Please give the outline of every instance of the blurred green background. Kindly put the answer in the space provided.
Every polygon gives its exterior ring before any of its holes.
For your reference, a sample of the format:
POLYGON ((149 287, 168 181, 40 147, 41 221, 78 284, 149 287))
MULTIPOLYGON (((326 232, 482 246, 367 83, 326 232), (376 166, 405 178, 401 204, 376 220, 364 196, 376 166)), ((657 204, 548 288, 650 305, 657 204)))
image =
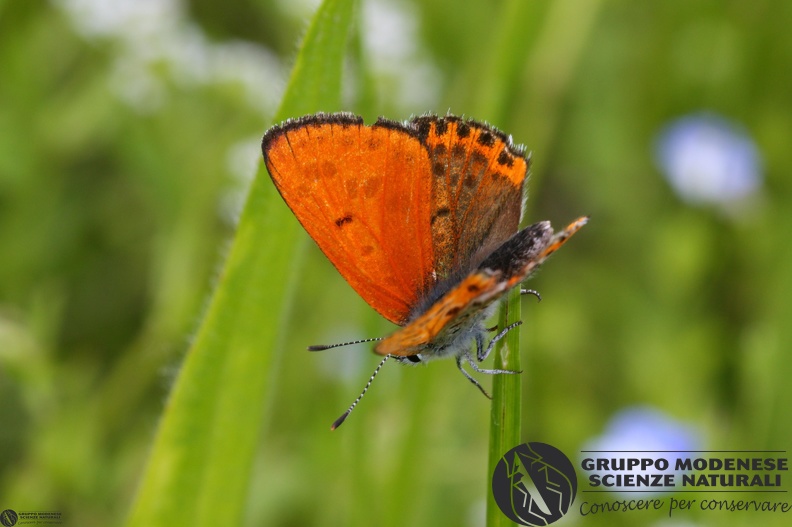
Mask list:
MULTIPOLYGON (((524 440, 551 443, 571 455, 604 433, 614 415, 631 406, 649 408, 694 431, 701 449, 788 449, 791 443, 792 313, 792 147, 792 32, 792 3, 773 1, 473 1, 363 0, 350 43, 344 83, 345 107, 371 121, 379 115, 401 120, 427 111, 462 114, 495 124, 534 153, 526 221, 552 220, 557 227, 584 213, 593 219, 530 283, 545 299, 523 302, 524 440), (701 198, 669 183, 657 146, 671 122, 687 116, 718 116, 758 151, 749 189, 737 196, 717 192, 701 198)), ((68 526, 121 524, 130 508, 167 394, 217 280, 247 189, 260 161, 259 141, 274 115, 299 41, 315 1, 13 1, 0 2, 0 509, 63 511, 68 526)), ((305 346, 387 334, 393 328, 363 303, 311 243, 290 306, 266 306, 270 317, 283 319, 283 339, 272 370, 248 373, 269 378, 267 409, 249 494, 245 525, 481 525, 485 513, 488 404, 446 361, 409 369, 389 364, 345 426, 332 434, 327 428, 357 395, 378 361, 366 345, 308 355, 305 346)), ((693 512, 673 519, 633 513, 583 519, 572 513, 558 524, 575 525, 724 525, 787 525, 784 516, 693 512)))

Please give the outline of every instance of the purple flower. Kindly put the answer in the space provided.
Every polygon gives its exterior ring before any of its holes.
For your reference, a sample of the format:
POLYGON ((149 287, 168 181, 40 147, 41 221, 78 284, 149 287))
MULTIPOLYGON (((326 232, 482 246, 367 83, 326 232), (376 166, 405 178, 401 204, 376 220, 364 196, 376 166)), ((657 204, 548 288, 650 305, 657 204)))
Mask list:
POLYGON ((752 140, 740 127, 717 115, 702 113, 680 118, 669 125, 660 133, 656 150, 658 162, 664 175, 679 196, 685 201, 696 204, 727 205, 754 194, 762 182, 761 158, 756 146, 752 140))

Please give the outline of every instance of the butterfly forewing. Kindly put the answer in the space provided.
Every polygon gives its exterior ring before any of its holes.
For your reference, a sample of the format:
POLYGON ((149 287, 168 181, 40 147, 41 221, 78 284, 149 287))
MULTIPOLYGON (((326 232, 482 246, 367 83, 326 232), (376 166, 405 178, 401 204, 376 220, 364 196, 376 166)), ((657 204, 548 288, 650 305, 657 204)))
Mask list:
POLYGON ((425 147, 401 126, 365 126, 360 119, 349 114, 317 114, 275 127, 265 135, 262 147, 268 170, 278 190, 299 221, 329 259, 360 296, 388 320, 403 324, 417 301, 433 283, 434 257, 430 224, 430 180, 423 175, 429 172, 429 160, 425 147))
POLYGON ((432 199, 433 205, 432 230, 436 256, 437 273, 442 278, 456 273, 469 271, 517 231, 521 215, 524 182, 528 167, 526 159, 503 134, 491 127, 472 121, 451 117, 422 116, 413 121, 430 154, 432 162, 432 199))

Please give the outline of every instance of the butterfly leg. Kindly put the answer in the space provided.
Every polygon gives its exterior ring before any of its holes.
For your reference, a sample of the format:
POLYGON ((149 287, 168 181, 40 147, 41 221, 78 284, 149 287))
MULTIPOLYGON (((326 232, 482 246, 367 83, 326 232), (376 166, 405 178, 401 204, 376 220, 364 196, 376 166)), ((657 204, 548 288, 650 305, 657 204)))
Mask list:
MULTIPOLYGON (((456 363, 458 368, 466 378, 480 390, 488 399, 492 399, 492 396, 480 385, 478 381, 469 374, 462 366, 462 362, 464 355, 459 355, 456 359, 456 363)), ((466 356, 466 358, 470 359, 469 352, 466 356)), ((471 364, 474 363, 470 360, 471 364)))
MULTIPOLYGON (((472 356, 469 350, 457 356, 456 361, 457 366, 464 376, 482 392, 487 398, 492 399, 491 395, 481 386, 479 382, 468 373, 463 367, 462 363, 464 359, 469 363, 472 369, 478 373, 487 374, 519 374, 523 372, 518 371, 499 369, 487 369, 479 368, 472 356)), ((494 347, 494 343, 501 339, 512 329, 523 323, 521 320, 510 325, 493 338, 485 350, 482 336, 478 334, 476 338, 477 354, 478 361, 483 361, 494 347)))
POLYGON ((505 328, 494 337, 491 340, 486 348, 483 347, 483 341, 481 335, 477 336, 477 360, 481 362, 485 360, 494 347, 495 344, 506 335, 509 331, 522 324, 522 321, 518 321, 512 324, 511 324, 505 328))
POLYGON ((491 395, 469 374, 464 369, 462 366, 463 359, 469 363, 472 369, 478 373, 487 374, 518 374, 523 372, 517 371, 498 369, 483 369, 478 367, 469 351, 463 354, 457 357, 456 363, 458 368, 468 380, 476 386, 487 398, 492 399, 491 395))

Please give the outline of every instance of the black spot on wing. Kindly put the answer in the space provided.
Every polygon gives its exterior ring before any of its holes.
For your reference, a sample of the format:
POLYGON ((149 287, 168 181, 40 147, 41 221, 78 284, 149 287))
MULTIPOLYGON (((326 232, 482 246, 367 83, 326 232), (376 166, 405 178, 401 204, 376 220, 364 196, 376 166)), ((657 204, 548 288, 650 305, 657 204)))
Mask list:
POLYGON ((477 140, 478 143, 486 147, 492 147, 495 143, 495 136, 487 130, 483 130, 478 137, 477 140))
POLYGON ((351 214, 346 214, 346 215, 342 217, 335 220, 335 224, 340 228, 347 224, 352 222, 353 220, 351 214))
POLYGON ((448 216, 450 213, 450 209, 447 207, 439 207, 432 216, 431 221, 432 225, 437 219, 448 216))
POLYGON ((437 117, 433 115, 423 115, 425 116, 415 117, 409 123, 414 127, 416 135, 421 142, 425 144, 431 130, 431 124, 437 121, 437 117))
POLYGON ((496 161, 501 165, 505 165, 509 167, 512 167, 514 163, 514 157, 505 150, 502 150, 496 161))

